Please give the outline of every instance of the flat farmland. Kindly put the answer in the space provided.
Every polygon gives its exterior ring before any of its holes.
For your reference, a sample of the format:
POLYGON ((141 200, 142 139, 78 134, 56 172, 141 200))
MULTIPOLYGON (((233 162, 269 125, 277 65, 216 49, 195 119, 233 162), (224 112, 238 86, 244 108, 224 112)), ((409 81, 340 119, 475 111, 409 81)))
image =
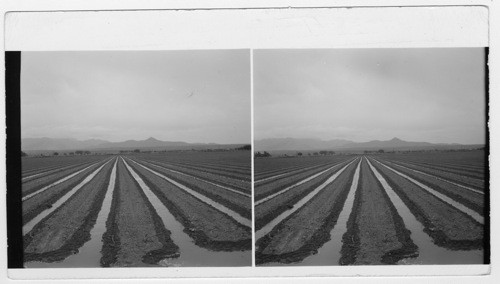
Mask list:
POLYGON ((124 267, 167 266, 251 266, 251 234, 250 154, 244 155, 238 152, 197 152, 161 153, 89 156, 52 158, 23 158, 23 177, 22 186, 23 238, 25 267, 124 267))
POLYGON ((255 159, 255 173, 261 176, 261 182, 256 178, 255 193, 256 265, 371 265, 394 264, 483 264, 485 249, 490 246, 485 236, 487 207, 485 203, 488 187, 485 178, 488 174, 483 151, 433 152, 323 157, 316 164, 308 160, 302 163, 302 157, 255 159), (329 157, 330 163, 323 163, 329 157))

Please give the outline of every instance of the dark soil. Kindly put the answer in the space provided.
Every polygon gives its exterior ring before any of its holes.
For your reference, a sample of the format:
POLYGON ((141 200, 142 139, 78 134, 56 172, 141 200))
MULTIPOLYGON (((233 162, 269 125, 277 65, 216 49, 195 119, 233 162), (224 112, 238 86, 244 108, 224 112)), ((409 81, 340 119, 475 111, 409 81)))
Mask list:
POLYGON ((430 182, 423 177, 419 176, 416 174, 400 168, 397 168, 398 171, 402 172, 407 175, 421 183, 445 195, 471 209, 478 213, 482 215, 484 211, 484 206, 476 203, 458 194, 456 194, 439 186, 439 185, 430 182))
MULTIPOLYGON (((89 175, 93 172, 92 171, 99 167, 101 165, 96 165, 96 167, 91 168, 86 171, 79 174, 64 182, 57 185, 52 188, 47 189, 47 191, 53 190, 54 188, 58 187, 58 188, 62 187, 62 189, 59 193, 55 194, 42 202, 37 206, 36 206, 31 210, 25 212, 22 219, 24 225, 30 221, 41 213, 48 208, 52 207, 52 203, 53 204, 73 188, 80 183, 89 175)), ((38 196, 37 194, 31 198, 23 202, 30 201, 38 196)), ((39 194, 47 194, 45 191, 39 194)))
MULTIPOLYGON (((83 222, 80 226, 67 242, 59 249, 53 251, 41 253, 25 253, 24 258, 25 262, 34 261, 51 262, 60 261, 73 254, 77 253, 79 248, 85 244, 86 242, 90 240, 90 231, 94 226, 105 196, 106 190, 109 183, 109 176, 106 182, 101 184, 87 216, 85 218, 83 222)), ((25 250, 31 242, 33 237, 37 230, 41 230, 44 226, 44 222, 60 211, 64 205, 58 208, 44 218, 40 223, 36 225, 30 233, 24 237, 24 246, 25 250)), ((81 190, 66 200, 66 204, 83 192, 81 190)), ((106 170, 102 169, 106 175, 110 175, 110 167, 106 170)))
MULTIPOLYGON (((195 170, 189 170, 189 172, 184 171, 181 169, 174 168, 170 168, 166 165, 160 162, 148 160, 147 162, 156 166, 165 168, 165 170, 169 169, 177 171, 197 178, 201 180, 205 180, 211 182, 213 182, 222 186, 228 187, 241 192, 244 193, 249 193, 250 189, 242 187, 241 185, 239 186, 236 184, 231 183, 227 182, 222 179, 208 178, 205 176, 197 174, 195 172, 191 172, 195 170)), ((133 159, 138 163, 139 163, 144 166, 148 166, 148 165, 144 163, 144 161, 133 159)), ((235 180, 236 181, 241 183, 243 181, 235 180)), ((249 185, 250 185, 250 182, 244 182, 249 185)), ((209 173, 209 174, 214 175, 214 174, 209 173)), ((234 178, 230 178, 232 179, 234 180, 234 178)), ((225 178, 230 179, 226 177, 225 177, 225 178)))
MULTIPOLYGON (((395 264, 400 260, 408 257, 418 255, 418 248, 413 242, 410 236, 411 232, 405 227, 403 220, 392 203, 389 197, 378 180, 379 179, 373 178, 381 190, 382 195, 390 211, 398 240, 402 247, 387 252, 382 256, 381 261, 384 264, 395 264)), ((339 262, 342 265, 350 265, 355 264, 357 260, 356 258, 360 250, 361 245, 360 236, 360 230, 362 230, 357 223, 357 221, 360 216, 361 202, 363 192, 362 187, 364 183, 360 182, 356 192, 353 206, 353 210, 347 224, 347 231, 343 237, 343 246, 341 252, 342 256, 339 262)), ((363 176, 367 174, 362 170, 360 173, 360 181, 363 180, 363 176)), ((365 169, 371 170, 366 165, 365 169)), ((373 202, 378 202, 374 200, 373 202)))
MULTIPOLYGON (((330 212, 324 223, 317 230, 314 234, 304 245, 294 252, 273 255, 261 253, 269 244, 276 233, 280 231, 286 222, 296 214, 299 214, 300 210, 286 218, 267 235, 260 239, 256 245, 258 249, 255 256, 256 264, 261 264, 271 262, 291 263, 300 261, 309 256, 317 253, 319 248, 321 248, 324 244, 330 240, 330 233, 336 224, 341 211, 346 200, 350 189, 355 171, 351 170, 348 177, 348 181, 344 187, 337 189, 341 191, 333 204, 330 212)), ((318 194, 304 205, 304 207, 311 203, 314 199, 320 198, 320 194, 318 194)), ((358 164, 354 164, 355 167, 358 164)), ((346 169, 347 172, 350 169, 346 169)))
MULTIPOLYGON (((259 182, 257 186, 259 187, 267 185, 279 180, 287 178, 291 178, 289 177, 304 173, 308 171, 313 171, 313 175, 315 170, 318 169, 325 169, 332 166, 334 164, 328 164, 326 165, 323 164, 311 167, 307 167, 304 169, 296 169, 288 172, 282 173, 279 174, 285 174, 276 179, 271 179, 261 182, 259 182)), ((256 196, 256 200, 264 197, 266 196, 256 196)), ((288 183, 289 185, 293 185, 294 184, 293 180, 292 183, 288 183)), ((287 185, 280 187, 283 188, 287 187, 287 185)), ((266 193, 265 195, 270 195, 266 193)))
MULTIPOLYGON (((184 226, 184 232, 192 238, 197 246, 204 247, 216 251, 250 250, 252 247, 251 239, 246 239, 238 241, 216 241, 212 240, 202 231, 195 229, 188 217, 184 215, 177 205, 170 201, 161 190, 139 171, 135 171, 168 209, 176 219, 178 221, 184 226)), ((251 229, 238 223, 233 221, 236 225, 246 231, 251 235, 251 229)), ((228 216, 231 221, 233 219, 228 216)), ((211 220, 207 220, 209 223, 211 220)))
MULTIPOLYGON (((424 225, 424 232, 428 234, 433 240, 436 245, 453 250, 467 250, 483 248, 483 240, 482 238, 474 240, 456 240, 450 239, 444 231, 434 225, 432 221, 428 218, 423 209, 417 206, 391 177, 385 173, 383 168, 375 163, 373 164, 379 171, 409 209, 416 218, 420 222, 424 225)), ((463 212, 459 212, 463 217, 476 224, 480 225, 471 217, 463 212)), ((435 198, 433 195, 422 189, 422 193, 430 198, 435 198)), ((442 206, 450 206, 444 204, 442 206)))
MULTIPOLYGON (((69 170, 76 169, 77 172, 79 168, 84 168, 89 165, 93 163, 94 162, 90 162, 88 163, 74 165, 64 166, 60 168, 58 168, 47 170, 42 172, 37 176, 27 179, 24 180, 23 183, 31 182, 39 179, 42 178, 65 171, 69 170)), ((31 193, 44 186, 49 184, 51 183, 46 183, 45 185, 37 186, 39 187, 29 190, 31 191, 23 192, 24 196, 31 193)), ((35 174, 37 173, 32 173, 35 174)))
MULTIPOLYGON (((136 181, 131 177, 146 207, 149 209, 149 213, 153 222, 155 232, 154 235, 162 245, 161 248, 152 250, 144 253, 141 260, 146 264, 155 265, 161 260, 179 256, 179 248, 170 238, 171 232, 165 228, 162 220, 152 205, 148 200, 147 197, 136 181)), ((123 244, 120 239, 120 232, 117 219, 120 208, 118 203, 122 197, 120 192, 118 195, 113 195, 113 199, 112 203, 111 212, 115 212, 114 217, 108 219, 107 226, 110 233, 107 232, 103 237, 104 241, 103 256, 100 263, 105 267, 113 266, 113 265, 118 259, 118 254, 123 244), (114 223, 112 224, 108 224, 110 220, 114 223)), ((121 174, 129 174, 124 167, 117 167, 117 177, 121 174)), ((117 178, 117 183, 115 186, 115 193, 119 192, 121 187, 120 188, 119 178, 117 178)))
POLYGON ((117 217, 117 213, 120 209, 120 184, 118 176, 119 174, 119 170, 117 166, 116 172, 115 189, 114 187, 113 192, 110 210, 108 217, 106 221, 106 230, 102 237, 103 243, 103 247, 101 251, 102 255, 100 262, 102 267, 109 267, 116 262, 119 249, 121 244, 119 238, 120 232, 116 221, 117 217))
MULTIPOLYGON (((230 200, 222 198, 219 196, 194 184, 188 183, 181 178, 169 172, 165 171, 160 171, 164 175, 181 184, 201 194, 206 196, 211 199, 214 200, 228 208, 238 213, 242 216, 248 219, 252 218, 251 210, 237 205, 231 202, 230 200)), ((243 198, 248 199, 249 208, 251 206, 251 201, 248 197, 238 196, 238 198, 243 198)), ((151 169, 152 168, 145 165, 143 166, 147 167, 151 169)), ((152 169, 157 171, 156 169, 152 169)))
MULTIPOLYGON (((87 163, 89 164, 79 165, 56 172, 52 173, 48 175, 42 175, 42 177, 37 177, 23 183, 23 191, 22 193, 23 197, 34 192, 59 180, 63 178, 88 166, 93 163, 87 163), (46 178, 53 175, 55 177, 49 178, 43 182, 40 183, 36 181, 41 178, 46 178), (34 187, 29 187, 32 182, 36 184, 34 187)), ((97 168, 106 161, 100 161, 102 162, 97 162, 94 166, 87 170, 87 172, 97 168)))
MULTIPOLYGON (((330 173, 326 172, 323 177, 320 176, 309 182, 312 182, 308 187, 300 191, 295 195, 287 201, 282 203, 275 208, 267 214, 261 217, 255 216, 255 231, 259 230, 278 216, 289 209, 289 206, 296 203, 323 183, 335 173, 339 171, 342 168, 339 168, 330 173)), ((281 198, 281 196, 277 196, 274 198, 281 198)), ((294 189, 289 190, 296 190, 296 188, 292 188, 294 189)), ((306 185, 306 183, 300 186, 306 185)))
POLYGON ((260 187, 272 184, 273 183, 278 183, 279 185, 271 189, 264 192, 256 192, 254 197, 256 202, 271 195, 276 193, 301 181, 322 171, 334 166, 341 168, 341 164, 345 162, 345 161, 335 164, 324 165, 318 168, 312 169, 305 171, 310 173, 298 178, 296 175, 290 178, 285 178, 286 180, 283 184, 281 179, 273 180, 265 185, 258 184, 254 190, 258 191, 260 187))

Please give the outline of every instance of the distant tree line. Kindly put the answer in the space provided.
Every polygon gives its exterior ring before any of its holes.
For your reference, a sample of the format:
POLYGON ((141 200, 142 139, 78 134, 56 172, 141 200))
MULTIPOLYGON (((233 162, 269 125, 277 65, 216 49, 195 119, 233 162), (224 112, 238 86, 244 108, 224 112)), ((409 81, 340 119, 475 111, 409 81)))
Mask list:
POLYGON ((244 146, 236 148, 234 149, 237 150, 251 150, 251 145, 244 145, 244 146))
POLYGON ((87 155, 91 154, 91 152, 86 150, 87 151, 78 150, 74 152, 76 153, 74 154, 79 155, 87 155))
MULTIPOLYGON (((337 154, 333 151, 328 151, 322 150, 324 151, 314 152, 312 154, 314 156, 320 156, 318 155, 325 156, 333 155, 337 154)), ((303 154, 299 152, 298 154, 297 152, 297 156, 302 156, 303 154)), ((308 153, 308 156, 311 156, 311 154, 312 153, 308 153)))
POLYGON ((255 155, 255 158, 260 158, 271 157, 271 153, 270 155, 269 153, 265 151, 262 153, 259 152, 255 153, 254 157, 255 155))
POLYGON ((376 151, 372 151, 366 150, 364 152, 365 154, 376 153, 384 153, 386 152, 382 149, 380 149, 376 151))

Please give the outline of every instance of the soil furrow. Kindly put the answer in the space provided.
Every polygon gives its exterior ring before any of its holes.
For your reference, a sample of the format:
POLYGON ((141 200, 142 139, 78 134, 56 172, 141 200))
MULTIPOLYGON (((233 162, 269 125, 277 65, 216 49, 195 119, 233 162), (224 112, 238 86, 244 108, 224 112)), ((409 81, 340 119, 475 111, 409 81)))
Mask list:
POLYGON ((116 186, 119 193, 113 196, 114 210, 110 213, 116 216, 110 216, 109 221, 115 223, 107 226, 111 233, 104 235, 104 244, 103 257, 101 261, 104 267, 111 266, 118 266, 122 267, 133 266, 146 266, 157 265, 158 262, 166 258, 178 257, 178 247, 174 244, 170 238, 170 232, 164 226, 162 221, 148 200, 145 194, 126 168, 122 160, 120 159, 117 170, 118 177, 116 186), (115 245, 119 242, 119 248, 115 245))
POLYGON ((484 222, 484 216, 482 216, 484 212, 484 195, 478 194, 456 186, 437 180, 429 178, 425 176, 415 174, 400 167, 389 167, 383 163, 384 166, 409 179, 414 183, 432 193, 441 199, 474 218, 477 222, 482 223, 484 222))
MULTIPOLYGON (((280 223, 289 216, 298 210, 308 202, 312 198, 318 194, 322 190, 331 183, 336 180, 339 175, 347 168, 357 160, 354 160, 340 169, 337 170, 326 176, 326 179, 318 181, 320 183, 310 184, 303 184, 307 187, 303 187, 298 193, 288 192, 295 195, 286 196, 262 205, 255 208, 255 231, 256 229, 255 237, 257 241, 269 233, 280 223), (277 202, 275 204, 271 203, 275 201, 277 202), (266 208, 263 208, 265 204, 266 208)), ((298 187, 292 190, 300 188, 298 187)))
POLYGON ((374 161, 373 165, 380 173, 414 215, 425 227, 425 231, 433 240, 437 245, 451 249, 459 250, 467 250, 483 247, 483 226, 477 222, 468 215, 460 211, 404 178, 400 176, 374 161))
POLYGON ((251 227, 251 220, 237 212, 232 210, 221 204, 220 200, 215 200, 188 187, 158 172, 137 163, 132 161, 136 165, 143 168, 157 176, 167 181, 175 186, 206 204, 231 217, 232 219, 241 224, 248 227, 251 227))
MULTIPOLYGON (((254 203, 255 225, 255 229, 259 230, 278 216, 283 213, 294 208, 296 203, 322 185, 327 181, 331 179, 331 177, 336 175, 345 169, 348 165, 338 165, 329 170, 321 175, 314 178, 297 186, 292 187, 286 190, 282 190, 283 192, 272 199, 268 200, 264 203, 254 203)), ((353 161, 349 162, 353 164, 353 161)))
POLYGON ((392 163, 400 166, 405 167, 420 171, 429 174, 448 180, 452 180, 463 185, 472 187, 479 190, 484 191, 484 175, 479 177, 477 176, 472 177, 464 173, 456 173, 448 171, 438 169, 428 166, 419 166, 412 164, 398 162, 400 163, 392 163))
POLYGON ((24 226, 34 218, 44 211, 52 208, 55 202, 59 200, 69 192, 75 187, 82 183, 88 177, 100 166, 96 165, 90 168, 67 180, 54 186, 49 189, 42 192, 24 201, 22 205, 23 216, 22 218, 24 226))
POLYGON ((457 164, 445 164, 438 162, 416 161, 401 159, 391 159, 391 161, 398 162, 403 164, 410 165, 417 167, 428 168, 457 174, 470 176, 471 178, 482 179, 484 176, 484 167, 480 168, 472 168, 468 166, 465 166, 457 164))
POLYGON ((262 204, 294 188, 300 186, 318 178, 324 177, 330 173, 333 169, 333 171, 350 162, 349 161, 330 165, 312 171, 308 171, 304 173, 297 175, 292 178, 278 180, 268 184, 264 186, 255 186, 255 206, 262 204))
MULTIPOLYGON (((327 165, 322 165, 308 168, 303 170, 289 172, 281 174, 278 177, 264 181, 255 184, 255 188, 259 189, 259 198, 263 197, 260 197, 266 194, 265 188, 270 188, 275 188, 275 184, 280 182, 280 180, 287 180, 288 184, 301 179, 310 175, 316 172, 320 172, 329 168, 332 167, 332 164, 325 164, 327 165), (268 187, 265 185, 269 185, 268 187)), ((285 184, 281 186, 286 186, 285 184)))
POLYGON ((177 171, 163 167, 150 163, 146 161, 141 161, 133 160, 142 164, 146 164, 152 166, 157 169, 161 169, 162 172, 171 172, 175 174, 189 177, 202 182, 205 183, 218 187, 237 194, 248 197, 251 197, 251 194, 246 193, 238 189, 236 189, 220 184, 216 182, 201 178, 188 174, 177 171))
POLYGON ((191 166, 197 169, 198 170, 202 170, 206 169, 210 170, 214 170, 218 172, 221 171, 227 173, 233 174, 236 176, 234 177, 242 178, 246 178, 251 175, 251 171, 249 169, 243 170, 220 165, 208 165, 201 163, 191 164, 169 161, 171 162, 165 162, 167 163, 174 164, 182 167, 183 166, 191 166))
POLYGON ((430 174, 420 171, 407 167, 400 165, 387 161, 389 163, 394 165, 398 165, 399 167, 404 168, 408 170, 410 170, 419 174, 431 177, 445 182, 452 185, 460 187, 479 194, 484 195, 484 191, 482 190, 478 190, 464 185, 448 179, 441 178, 441 177, 430 174))
POLYGON ((163 170, 149 166, 142 165, 152 170, 156 171, 177 182, 199 193, 204 195, 213 200, 240 214, 242 216, 248 219, 251 219, 251 201, 250 197, 246 197, 226 190, 188 176, 172 172, 167 170, 163 170))
POLYGON ((330 232, 337 222, 338 217, 342 209, 348 193, 357 164, 353 163, 336 179, 315 196, 296 212, 285 219, 268 234, 262 238, 257 242, 256 261, 257 264, 268 262, 280 262, 287 263, 299 261, 312 254, 316 253, 319 248, 330 239, 330 232))
POLYGON ((90 239, 90 231, 94 225, 105 194, 106 189, 109 179, 112 164, 107 164, 93 179, 72 196, 61 206, 48 215, 33 228, 30 233, 24 236, 24 261, 41 261, 48 262, 59 261, 76 252, 86 242, 90 239))
POLYGON ((214 182, 215 183, 220 184, 224 186, 230 187, 240 191, 244 193, 250 193, 251 189, 251 184, 249 181, 239 180, 225 176, 189 169, 174 166, 170 165, 160 162, 148 160, 149 163, 162 167, 173 170, 202 179, 214 182))
POLYGON ((85 165, 89 165, 93 163, 94 162, 87 162, 85 163, 81 163, 63 166, 64 167, 58 167, 54 169, 45 171, 35 174, 28 176, 22 178, 22 182, 25 183, 36 180, 41 178, 50 176, 50 175, 54 174, 71 169, 84 167, 85 165))
POLYGON ((277 170, 277 174, 275 173, 268 176, 263 177, 259 177, 255 182, 259 186, 261 186, 269 183, 276 179, 281 177, 282 178, 286 176, 290 176, 295 174, 299 174, 309 170, 313 170, 319 168, 329 165, 330 164, 319 164, 321 165, 316 165, 304 167, 295 167, 292 169, 282 170, 284 169, 277 170))
POLYGON ((90 165, 86 165, 80 166, 76 168, 65 170, 49 176, 44 177, 40 179, 33 180, 22 184, 23 200, 24 201, 41 192, 67 180, 74 176, 91 168, 95 168, 105 162, 101 161, 90 165))
POLYGON ((167 167, 177 168, 182 171, 183 170, 188 170, 199 171, 220 176, 222 176, 233 179, 238 180, 250 182, 251 180, 251 175, 249 174, 236 174, 229 171, 212 169, 201 167, 195 166, 197 165, 175 163, 177 164, 170 163, 165 161, 166 162, 162 162, 163 165, 167 167))
POLYGON ((348 222, 348 229, 343 238, 342 256, 340 262, 343 265, 364 265, 393 264, 405 257, 416 252, 417 248, 410 238, 410 232, 405 228, 403 220, 392 203, 389 197, 369 168, 367 163, 364 159, 361 166, 360 179, 354 202, 354 207, 348 222))
POLYGON ((249 226, 241 225, 228 215, 203 202, 181 189, 137 164, 131 162, 130 165, 153 192, 184 227, 184 231, 194 240, 196 245, 214 250, 224 251, 247 250, 251 249, 251 230, 249 226))

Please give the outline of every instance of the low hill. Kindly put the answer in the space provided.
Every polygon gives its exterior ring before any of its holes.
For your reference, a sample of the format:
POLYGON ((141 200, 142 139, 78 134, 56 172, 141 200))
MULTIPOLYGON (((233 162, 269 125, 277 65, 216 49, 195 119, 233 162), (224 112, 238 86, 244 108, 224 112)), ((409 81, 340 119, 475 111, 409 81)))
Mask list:
POLYGON ((198 150, 203 149, 219 149, 234 148, 242 146, 244 144, 227 144, 205 143, 190 143, 179 141, 162 141, 151 137, 144 140, 129 140, 121 142, 113 142, 102 140, 93 139, 87 140, 65 139, 49 138, 46 137, 42 138, 26 138, 22 139, 21 146, 22 151, 32 152, 47 151, 59 151, 82 150, 92 150, 96 151, 111 150, 125 150, 136 149, 159 150, 181 150, 194 149, 198 150))
POLYGON ((322 150, 345 151, 383 150, 414 150, 437 149, 460 149, 474 147, 480 147, 485 145, 465 145, 454 143, 451 144, 441 143, 419 142, 405 141, 398 138, 383 141, 379 140, 374 140, 366 142, 357 142, 339 139, 333 140, 305 139, 283 138, 275 138, 271 139, 255 140, 255 151, 281 152, 298 151, 318 151, 322 150))

